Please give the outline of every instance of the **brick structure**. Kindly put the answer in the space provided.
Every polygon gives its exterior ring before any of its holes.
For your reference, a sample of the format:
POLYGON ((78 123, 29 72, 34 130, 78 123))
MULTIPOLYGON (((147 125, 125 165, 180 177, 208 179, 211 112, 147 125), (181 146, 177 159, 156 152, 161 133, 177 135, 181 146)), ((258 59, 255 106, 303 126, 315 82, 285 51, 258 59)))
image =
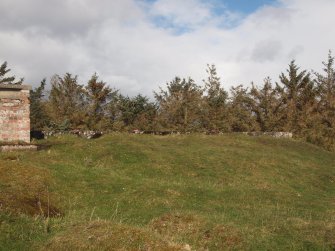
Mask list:
POLYGON ((0 84, 0 142, 5 143, 30 143, 30 110, 29 93, 32 86, 24 85, 20 85, 0 84))

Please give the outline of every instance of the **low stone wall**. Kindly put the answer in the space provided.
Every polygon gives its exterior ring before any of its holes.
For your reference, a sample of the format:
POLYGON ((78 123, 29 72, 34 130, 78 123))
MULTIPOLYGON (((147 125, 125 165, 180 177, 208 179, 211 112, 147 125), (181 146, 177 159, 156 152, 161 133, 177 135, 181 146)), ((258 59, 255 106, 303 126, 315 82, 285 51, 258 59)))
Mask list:
POLYGON ((243 132, 243 134, 251 136, 271 136, 277 138, 291 138, 293 137, 293 133, 289 132, 243 132))
MULTIPOLYGON (((241 132, 242 134, 252 136, 271 136, 277 138, 291 138, 293 137, 293 133, 289 132, 241 132)), ((162 135, 175 135, 186 134, 190 134, 190 132, 184 132, 184 133, 176 131, 143 131, 136 129, 131 132, 131 133, 136 134, 143 134, 162 135)), ((204 132, 204 134, 209 135, 220 135, 225 133, 215 130, 210 130, 212 131, 208 131, 204 132)))
MULTIPOLYGON (((84 130, 85 131, 79 130, 62 131, 58 131, 54 130, 56 131, 39 131, 37 134, 37 131, 33 131, 35 135, 39 134, 38 137, 34 137, 38 139, 47 138, 51 136, 70 135, 75 135, 83 138, 92 139, 98 138, 102 136, 103 134, 103 133, 98 131, 94 131, 84 130)), ((33 134, 32 135, 33 137, 33 134)))
MULTIPOLYGON (((131 132, 131 133, 136 134, 142 134, 159 135, 163 136, 168 135, 173 135, 177 134, 177 135, 181 134, 181 132, 175 131, 155 131, 145 130, 143 131, 136 129, 132 131, 131 132)), ((189 134, 187 133, 186 133, 184 134, 189 134)))
MULTIPOLYGON (((31 134, 32 138, 39 139, 47 138, 51 136, 71 135, 75 135, 81 137, 89 139, 99 138, 105 133, 97 131, 89 131, 73 130, 68 131, 32 131, 31 134)), ((290 132, 241 132, 236 134, 242 134, 252 136, 271 136, 277 138, 293 138, 293 134, 290 132)), ((163 136, 168 135, 173 135, 190 134, 190 132, 184 132, 184 133, 176 131, 143 131, 136 129, 128 133, 137 134, 144 134, 159 135, 163 136)), ((225 134, 221 132, 211 131, 209 132, 204 132, 204 134, 209 135, 218 135, 225 134)))

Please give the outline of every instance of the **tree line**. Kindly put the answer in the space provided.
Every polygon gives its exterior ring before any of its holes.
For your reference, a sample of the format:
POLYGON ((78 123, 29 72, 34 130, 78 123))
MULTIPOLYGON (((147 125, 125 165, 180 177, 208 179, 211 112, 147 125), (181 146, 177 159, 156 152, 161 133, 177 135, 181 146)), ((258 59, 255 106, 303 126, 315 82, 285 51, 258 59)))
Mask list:
MULTIPOLYGON (((265 78, 263 83, 256 85, 252 83, 250 87, 239 85, 231 87, 229 91, 225 90, 218 75, 215 65, 207 65, 207 76, 200 85, 191 78, 184 78, 176 77, 154 93, 154 102, 145 96, 140 94, 134 97, 125 96, 102 80, 95 73, 84 86, 78 82, 78 76, 67 73, 62 76, 56 75, 51 78, 49 91, 46 91, 46 79, 43 79, 38 87, 31 91, 31 124, 32 130, 70 130, 74 129, 108 131, 127 131, 135 129, 151 131, 205 132, 209 133, 232 132, 261 131, 268 132, 281 131, 292 132, 296 138, 300 138, 323 147, 329 150, 335 150, 335 79, 334 58, 330 51, 327 60, 323 63, 323 71, 319 73, 314 71, 301 70, 295 61, 291 61, 286 72, 279 75, 279 82, 274 83, 269 77, 265 78)), ((9 72, 6 62, 0 67, 0 83, 15 84, 21 84, 23 80, 15 81, 15 77, 8 77, 4 76, 9 72)))

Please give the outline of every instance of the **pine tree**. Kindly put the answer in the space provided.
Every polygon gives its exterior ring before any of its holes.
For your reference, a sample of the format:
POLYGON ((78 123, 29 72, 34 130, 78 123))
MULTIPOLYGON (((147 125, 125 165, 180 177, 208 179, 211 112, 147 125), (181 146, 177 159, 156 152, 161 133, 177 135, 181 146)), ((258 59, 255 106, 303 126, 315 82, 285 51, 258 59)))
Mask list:
POLYGON ((0 67, 0 84, 8 84, 19 85, 23 83, 24 79, 22 77, 19 81, 15 82, 15 76, 8 77, 4 75, 8 74, 7 73, 11 71, 11 69, 8 69, 7 66, 7 62, 4 62, 0 67))
POLYGON ((305 70, 299 72, 299 67, 296 65, 294 60, 289 64, 289 68, 287 71, 288 75, 286 76, 283 72, 280 76, 280 80, 281 84, 277 84, 276 88, 279 93, 281 97, 281 102, 285 110, 284 111, 282 119, 285 125, 283 129, 287 131, 291 131, 297 135, 301 135, 303 130, 306 128, 306 109, 309 108, 305 105, 310 102, 310 98, 312 98, 314 90, 313 82, 311 81, 310 74, 305 70))
POLYGON ((268 76, 264 81, 263 87, 259 89, 252 84, 252 87, 250 93, 252 100, 252 109, 256 116, 256 119, 259 125, 261 130, 265 132, 268 131, 277 131, 281 130, 280 121, 280 114, 282 113, 280 103, 278 99, 278 94, 272 86, 271 80, 268 76))
POLYGON ((162 126, 169 129, 184 131, 195 131, 201 129, 201 116, 202 100, 202 95, 203 91, 200 86, 196 85, 194 81, 190 77, 188 80, 177 77, 174 80, 166 84, 166 90, 160 88, 159 92, 154 94, 159 107, 159 115, 162 126))
POLYGON ((94 130, 101 129, 99 130, 107 129, 108 125, 108 122, 106 118, 107 112, 108 103, 117 95, 117 91, 112 89, 106 85, 106 83, 98 80, 97 74, 93 74, 87 85, 85 88, 85 92, 88 104, 88 119, 87 123, 89 128, 94 130))
POLYGON ((245 88, 241 85, 231 88, 230 92, 231 94, 229 106, 230 117, 231 121, 230 122, 232 129, 232 131, 237 132, 241 132, 258 131, 259 129, 257 122, 252 110, 252 105, 253 101, 248 91, 248 88, 245 88))
POLYGON ((333 58, 330 51, 328 57, 328 62, 322 62, 325 68, 323 69, 324 75, 319 73, 315 73, 316 77, 317 89, 320 97, 319 106, 319 110, 323 115, 323 123, 330 127, 335 128, 335 77, 334 60, 334 56, 333 58))
POLYGON ((140 94, 132 98, 120 95, 119 98, 118 107, 119 115, 119 119, 122 123, 125 129, 153 130, 155 126, 155 120, 157 108, 154 103, 150 102, 148 98, 140 94))
POLYGON ((53 123, 56 128, 64 130, 81 128, 86 126, 85 122, 87 113, 86 109, 87 105, 85 98, 85 93, 82 85, 78 85, 77 76, 73 77, 70 73, 66 73, 63 77, 56 75, 52 78, 51 83, 51 88, 49 100, 49 106, 50 110, 49 113, 53 123))
POLYGON ((229 131, 228 114, 226 104, 228 96, 227 92, 221 87, 221 83, 220 79, 217 74, 217 71, 215 65, 207 65, 206 71, 208 75, 207 79, 203 81, 205 85, 205 91, 206 95, 204 98, 205 100, 203 110, 203 119, 204 125, 207 130, 216 132, 221 131, 229 131))
POLYGON ((329 50, 328 58, 327 62, 323 62, 323 74, 319 73, 315 73, 316 77, 317 90, 319 95, 318 110, 320 116, 321 128, 318 128, 319 136, 317 144, 318 143, 324 146, 329 149, 335 149, 335 79, 334 58, 331 53, 329 50))
POLYGON ((42 130, 49 124, 48 117, 48 116, 45 110, 45 105, 43 101, 44 96, 44 92, 46 83, 46 79, 43 79, 40 84, 40 86, 30 91, 30 112, 31 130, 33 131, 37 131, 42 130))

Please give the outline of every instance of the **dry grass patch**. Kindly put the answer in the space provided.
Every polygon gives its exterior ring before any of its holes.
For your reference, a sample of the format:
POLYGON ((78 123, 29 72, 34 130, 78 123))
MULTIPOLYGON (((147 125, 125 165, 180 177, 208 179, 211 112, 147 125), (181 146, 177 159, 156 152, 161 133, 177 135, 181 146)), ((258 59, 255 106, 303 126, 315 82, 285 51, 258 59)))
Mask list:
POLYGON ((161 216, 152 220, 150 224, 151 228, 156 232, 163 235, 172 236, 177 235, 177 236, 181 234, 186 235, 194 234, 198 233, 201 228, 205 223, 202 219, 196 216, 192 215, 184 215, 177 213, 173 214, 169 213, 161 216))
POLYGON ((158 235, 143 228, 139 228, 109 221, 93 221, 91 222, 75 225, 63 233, 57 235, 41 249, 50 251, 55 250, 59 251, 66 250, 149 250, 173 251, 186 250, 184 245, 180 245, 164 240, 158 235))
POLYGON ((335 223, 331 223, 326 227, 325 238, 325 243, 329 246, 331 250, 335 250, 335 223))
POLYGON ((241 249, 243 246, 243 238, 237 229, 229 226, 217 225, 211 226, 202 218, 195 215, 175 213, 175 214, 168 213, 151 221, 149 225, 153 230, 172 242, 195 243, 197 247, 191 247, 197 250, 230 250, 241 249))
POLYGON ((19 156, 11 155, 4 155, 0 161, 0 209, 8 211, 12 213, 21 213, 34 216, 37 215, 41 215, 45 217, 53 217, 62 215, 61 211, 53 202, 55 197, 48 191, 51 184, 51 178, 48 170, 25 165, 20 161, 19 156))

